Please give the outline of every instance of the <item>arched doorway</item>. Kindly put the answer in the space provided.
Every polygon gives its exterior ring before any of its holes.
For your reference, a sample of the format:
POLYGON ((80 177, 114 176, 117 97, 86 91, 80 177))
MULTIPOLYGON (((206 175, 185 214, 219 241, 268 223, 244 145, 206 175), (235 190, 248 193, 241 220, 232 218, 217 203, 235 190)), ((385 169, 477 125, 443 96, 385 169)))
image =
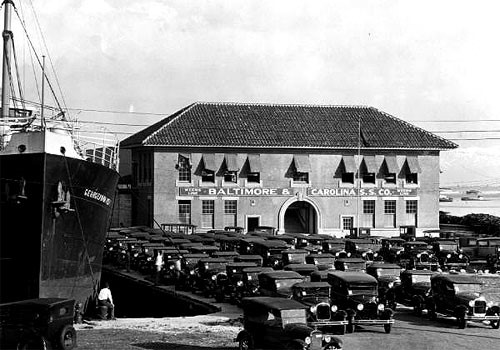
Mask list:
POLYGON ((284 218, 283 225, 285 233, 316 233, 317 225, 317 214, 315 209, 311 203, 304 201, 296 201, 288 206, 284 214, 284 218))

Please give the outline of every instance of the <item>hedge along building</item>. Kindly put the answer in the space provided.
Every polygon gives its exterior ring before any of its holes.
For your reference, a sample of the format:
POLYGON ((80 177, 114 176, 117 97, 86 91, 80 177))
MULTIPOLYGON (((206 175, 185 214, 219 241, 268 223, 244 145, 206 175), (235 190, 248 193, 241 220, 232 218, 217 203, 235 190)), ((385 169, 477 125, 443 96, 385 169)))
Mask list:
POLYGON ((279 233, 290 232, 319 233, 343 236, 355 228, 366 228, 373 235, 393 236, 400 234, 402 228, 412 228, 420 236, 424 230, 439 228, 439 151, 454 149, 457 145, 372 107, 358 106, 282 105, 221 103, 195 103, 122 141, 121 147, 132 151, 133 184, 132 221, 134 225, 149 225, 174 222, 195 224, 199 232, 228 226, 242 226, 248 231, 259 225, 275 226, 279 233))

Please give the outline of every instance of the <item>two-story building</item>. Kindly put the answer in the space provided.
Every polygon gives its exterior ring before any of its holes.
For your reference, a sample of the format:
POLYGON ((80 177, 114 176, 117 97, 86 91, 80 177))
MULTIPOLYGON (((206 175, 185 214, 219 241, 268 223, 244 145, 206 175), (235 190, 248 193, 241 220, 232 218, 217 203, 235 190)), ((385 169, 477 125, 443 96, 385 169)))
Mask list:
POLYGON ((248 231, 259 225, 275 226, 279 233, 290 232, 321 233, 342 236, 350 233, 353 228, 364 228, 373 235, 393 236, 399 234, 402 228, 409 228, 419 236, 426 230, 439 228, 439 156, 441 151, 457 148, 456 144, 372 107, 358 106, 287 105, 222 103, 194 103, 123 141, 120 147, 131 150, 133 175, 132 198, 132 224, 154 226, 166 222, 191 223, 200 231, 222 228, 226 226, 242 226, 248 231))

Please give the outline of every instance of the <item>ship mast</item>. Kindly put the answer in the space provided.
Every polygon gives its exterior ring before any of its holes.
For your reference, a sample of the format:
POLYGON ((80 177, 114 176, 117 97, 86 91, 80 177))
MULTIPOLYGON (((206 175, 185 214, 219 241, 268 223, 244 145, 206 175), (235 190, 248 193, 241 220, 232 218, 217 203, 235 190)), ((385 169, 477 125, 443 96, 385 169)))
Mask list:
POLYGON ((4 6, 4 20, 3 41, 4 45, 3 54, 2 83, 2 118, 8 118, 10 111, 10 78, 9 69, 12 46, 11 43, 12 39, 11 22, 11 8, 13 5, 12 0, 4 0, 3 4, 4 6))

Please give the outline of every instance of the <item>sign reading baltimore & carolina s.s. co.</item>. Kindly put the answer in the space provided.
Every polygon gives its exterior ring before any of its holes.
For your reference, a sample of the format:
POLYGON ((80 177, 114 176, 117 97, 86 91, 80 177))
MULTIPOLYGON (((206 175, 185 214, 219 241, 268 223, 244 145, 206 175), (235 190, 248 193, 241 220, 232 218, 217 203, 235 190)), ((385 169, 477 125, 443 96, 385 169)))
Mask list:
MULTIPOLYGON (((213 196, 253 197, 286 196, 291 196, 295 195, 296 189, 292 188, 263 188, 259 187, 251 188, 243 188, 237 187, 225 188, 219 187, 215 188, 195 187, 179 187, 179 196, 189 196, 193 197, 204 196, 213 196)), ((417 195, 417 189, 399 188, 312 188, 307 188, 307 196, 338 197, 378 196, 382 197, 401 196, 413 196, 417 195)))

